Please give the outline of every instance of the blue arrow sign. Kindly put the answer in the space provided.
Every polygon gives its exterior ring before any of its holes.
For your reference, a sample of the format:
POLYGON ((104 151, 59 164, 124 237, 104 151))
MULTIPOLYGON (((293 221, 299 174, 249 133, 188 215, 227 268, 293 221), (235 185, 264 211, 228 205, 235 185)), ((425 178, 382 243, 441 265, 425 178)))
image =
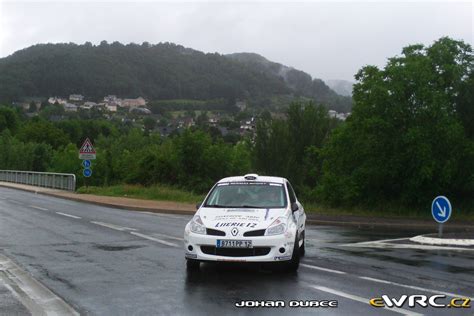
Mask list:
POLYGON ((88 168, 87 168, 83 170, 83 176, 86 177, 90 177, 92 174, 92 170, 88 168))
POLYGON ((432 215, 435 221, 441 224, 447 222, 451 216, 452 210, 451 204, 449 200, 444 196, 438 196, 433 200, 432 205, 432 215))
POLYGON ((89 160, 83 160, 82 165, 84 168, 90 168, 91 166, 91 161, 89 160))

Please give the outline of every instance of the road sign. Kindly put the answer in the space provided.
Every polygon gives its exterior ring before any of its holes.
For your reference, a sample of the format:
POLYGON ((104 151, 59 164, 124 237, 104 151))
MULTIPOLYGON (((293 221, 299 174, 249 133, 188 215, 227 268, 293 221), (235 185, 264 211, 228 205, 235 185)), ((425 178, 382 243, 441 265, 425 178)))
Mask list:
POLYGON ((87 138, 82 145, 79 151, 79 159, 86 159, 84 160, 96 159, 96 152, 89 138, 87 138))
POLYGON ((90 177, 92 174, 92 170, 88 168, 87 168, 83 170, 83 176, 86 177, 90 177))
POLYGON ((83 160, 82 165, 84 168, 90 168, 91 166, 91 161, 86 159, 87 160, 83 160))
POLYGON ((452 208, 449 200, 444 196, 438 196, 433 200, 432 205, 432 215, 435 221, 441 224, 442 224, 448 221, 450 217, 452 212, 452 208))

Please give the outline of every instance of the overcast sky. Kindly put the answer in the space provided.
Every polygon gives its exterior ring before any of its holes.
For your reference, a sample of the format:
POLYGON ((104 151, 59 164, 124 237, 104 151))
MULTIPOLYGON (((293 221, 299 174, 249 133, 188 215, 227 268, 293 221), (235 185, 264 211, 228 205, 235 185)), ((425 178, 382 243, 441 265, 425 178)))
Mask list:
POLYGON ((36 2, 10 1, 0 0, 0 57, 5 57, 18 50, 37 43, 58 42, 68 42, 83 43, 87 41, 97 44, 102 40, 139 43, 146 41, 151 43, 172 42, 206 52, 230 53, 237 52, 256 52, 271 60, 303 70, 318 78, 353 80, 353 76, 361 66, 368 64, 383 66, 387 58, 399 54, 403 46, 415 43, 430 44, 441 36, 449 36, 473 44, 473 2, 382 2, 276 2, 270 3, 265 1, 255 2, 246 1, 226 2, 171 2, 143 1, 139 3, 112 1, 97 3, 90 1, 36 2))

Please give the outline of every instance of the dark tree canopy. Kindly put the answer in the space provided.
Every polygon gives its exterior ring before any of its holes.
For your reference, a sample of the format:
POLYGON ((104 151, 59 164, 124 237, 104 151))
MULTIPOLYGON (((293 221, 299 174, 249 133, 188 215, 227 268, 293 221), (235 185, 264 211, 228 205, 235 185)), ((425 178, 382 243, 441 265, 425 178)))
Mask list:
POLYGON ((72 44, 40 44, 18 51, 12 55, 0 60, 0 102, 10 102, 26 97, 66 96, 78 93, 93 99, 99 99, 106 95, 113 94, 123 97, 134 97, 141 96, 150 100, 187 99, 205 100, 218 99, 232 100, 253 98, 260 99, 277 95, 301 95, 312 98, 343 111, 350 110, 351 99, 339 96, 319 80, 312 80, 308 74, 293 69, 286 75, 280 75, 276 68, 285 66, 274 63, 268 68, 243 61, 235 55, 208 54, 171 43, 162 43, 153 45, 149 43, 124 45, 118 42, 109 43, 102 41, 99 45, 95 46, 88 42, 82 45, 72 44))

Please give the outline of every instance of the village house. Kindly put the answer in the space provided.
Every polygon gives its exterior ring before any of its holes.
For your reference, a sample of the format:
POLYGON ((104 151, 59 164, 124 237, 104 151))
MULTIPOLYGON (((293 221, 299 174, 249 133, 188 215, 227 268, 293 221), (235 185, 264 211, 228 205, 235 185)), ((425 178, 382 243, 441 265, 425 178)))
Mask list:
POLYGON ((112 112, 117 112, 117 105, 115 104, 106 104, 105 106, 107 110, 107 111, 112 112))
POLYGON ((77 112, 78 107, 75 105, 71 103, 67 103, 63 105, 65 111, 70 112, 77 112))
POLYGON ((61 98, 55 97, 51 97, 48 99, 48 103, 52 104, 56 104, 57 103, 63 105, 67 103, 67 101, 61 98))
POLYGON ((90 101, 86 102, 82 105, 79 107, 83 109, 88 109, 88 110, 92 108, 97 106, 97 103, 93 102, 88 102, 90 101))
POLYGON ((84 97, 83 95, 77 94, 72 94, 69 96, 69 100, 72 101, 83 101, 84 97))
POLYGON ((123 99, 121 103, 121 106, 124 107, 128 107, 128 108, 144 106, 146 105, 146 100, 141 97, 139 97, 135 99, 123 99))

